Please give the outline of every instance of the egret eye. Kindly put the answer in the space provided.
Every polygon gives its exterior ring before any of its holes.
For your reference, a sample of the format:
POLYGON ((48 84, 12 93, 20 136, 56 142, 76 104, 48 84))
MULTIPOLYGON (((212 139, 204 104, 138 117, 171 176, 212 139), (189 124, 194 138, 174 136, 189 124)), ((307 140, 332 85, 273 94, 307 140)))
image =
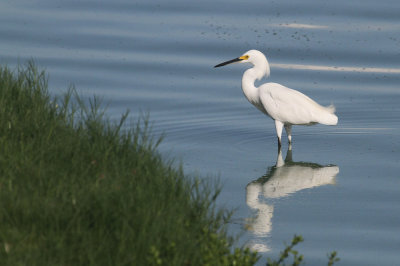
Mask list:
POLYGON ((244 60, 246 60, 250 57, 248 55, 244 55, 244 56, 239 57, 239 59, 244 60))

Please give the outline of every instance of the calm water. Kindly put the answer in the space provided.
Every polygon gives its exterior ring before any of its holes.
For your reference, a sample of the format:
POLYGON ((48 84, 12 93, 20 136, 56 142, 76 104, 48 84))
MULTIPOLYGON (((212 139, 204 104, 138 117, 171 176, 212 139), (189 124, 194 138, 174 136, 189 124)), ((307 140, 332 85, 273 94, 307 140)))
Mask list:
POLYGON ((325 265, 327 252, 337 250, 341 259, 339 265, 397 265, 400 260, 400 7, 399 1, 279 1, 157 1, 0 1, 0 63, 14 66, 32 58, 50 74, 51 93, 60 94, 73 82, 83 96, 100 95, 109 106, 109 115, 116 119, 128 108, 135 118, 141 110, 150 112, 155 134, 167 133, 160 150, 166 156, 181 159, 187 172, 220 178, 224 188, 217 204, 237 210, 230 228, 233 234, 241 234, 238 245, 247 245, 260 251, 263 257, 277 257, 284 241, 288 242, 294 234, 301 234, 306 240, 299 247, 309 265, 325 265), (287 144, 278 154, 273 122, 249 104, 242 94, 240 86, 244 65, 235 65, 213 70, 215 64, 235 57, 252 48, 265 52, 271 64, 271 80, 302 91, 324 105, 335 103, 339 120, 339 126, 293 127, 294 147, 287 155, 287 144))

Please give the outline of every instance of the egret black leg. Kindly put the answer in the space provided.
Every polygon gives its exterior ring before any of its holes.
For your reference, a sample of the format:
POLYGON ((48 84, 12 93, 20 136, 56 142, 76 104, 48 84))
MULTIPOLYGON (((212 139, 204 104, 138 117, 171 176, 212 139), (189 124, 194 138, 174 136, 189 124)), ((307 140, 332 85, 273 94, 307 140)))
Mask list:
POLYGON ((281 147, 281 140, 282 130, 284 125, 281 121, 275 120, 276 131, 278 139, 278 147, 281 147))
POLYGON ((288 143, 291 144, 292 142, 292 135, 291 137, 292 133, 292 126, 289 124, 285 124, 287 125, 284 125, 287 135, 288 139, 288 143))

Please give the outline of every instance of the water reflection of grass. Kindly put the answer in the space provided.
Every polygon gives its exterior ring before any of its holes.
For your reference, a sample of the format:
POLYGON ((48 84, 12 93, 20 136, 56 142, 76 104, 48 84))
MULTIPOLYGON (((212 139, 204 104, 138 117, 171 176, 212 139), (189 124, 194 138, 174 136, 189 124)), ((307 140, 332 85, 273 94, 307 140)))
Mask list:
POLYGON ((214 201, 218 191, 213 184, 209 185, 185 177, 183 171, 162 160, 156 149, 158 141, 149 138, 149 128, 145 122, 131 130, 122 130, 126 115, 115 125, 107 121, 95 99, 86 105, 70 92, 61 99, 52 99, 48 94, 46 76, 31 64, 14 72, 4 67, 0 68, 0 257, 0 265, 235 265, 252 265, 256 260, 256 254, 240 249, 232 250, 232 240, 226 235, 225 220, 229 213, 216 209, 214 201))

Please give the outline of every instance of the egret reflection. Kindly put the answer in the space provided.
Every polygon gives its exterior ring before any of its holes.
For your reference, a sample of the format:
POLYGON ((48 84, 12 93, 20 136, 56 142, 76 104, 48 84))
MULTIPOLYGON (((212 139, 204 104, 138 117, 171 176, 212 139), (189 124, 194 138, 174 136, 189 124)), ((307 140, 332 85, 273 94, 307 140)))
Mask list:
POLYGON ((276 164, 270 167, 265 175, 249 183, 246 188, 246 204, 252 209, 256 211, 255 215, 247 220, 246 229, 253 232, 255 239, 248 244, 250 248, 259 252, 265 252, 269 250, 268 246, 265 243, 265 237, 268 236, 272 228, 272 221, 274 206, 265 201, 269 199, 275 199, 287 196, 301 190, 320 186, 324 185, 335 184, 335 180, 336 176, 339 172, 339 167, 335 165, 321 165, 309 162, 294 162, 292 159, 292 151, 289 146, 285 159, 283 161, 281 149, 279 149, 276 164))

